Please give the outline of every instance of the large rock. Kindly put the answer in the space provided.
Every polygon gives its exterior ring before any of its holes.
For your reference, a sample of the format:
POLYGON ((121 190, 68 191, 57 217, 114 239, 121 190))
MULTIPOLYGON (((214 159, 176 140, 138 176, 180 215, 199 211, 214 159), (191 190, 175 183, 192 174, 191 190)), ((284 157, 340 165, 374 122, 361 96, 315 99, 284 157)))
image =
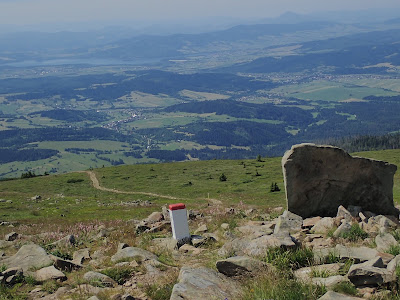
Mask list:
POLYGON ((49 266, 36 271, 35 275, 35 279, 40 282, 43 282, 49 280, 54 280, 63 281, 67 279, 67 277, 62 272, 58 270, 53 266, 49 266))
POLYGON ((330 146, 319 146, 312 144, 301 144, 292 146, 290 151, 286 152, 282 159, 282 163, 286 192, 288 210, 303 217, 318 216, 335 216, 340 205, 347 207, 351 205, 361 206, 365 210, 380 214, 397 215, 393 202, 393 177, 397 169, 395 165, 380 161, 357 157, 352 157, 342 149, 330 146))
POLYGON ((204 267, 196 268, 186 267, 182 267, 178 278, 179 282, 174 285, 170 299, 171 300, 180 300, 184 299, 187 300, 210 299, 237 299, 238 295, 238 288, 235 282, 215 271, 204 267))
POLYGON ((377 267, 368 262, 365 263, 352 265, 348 273, 348 277, 351 282, 357 286, 379 286, 388 283, 396 281, 396 275, 392 272, 386 269, 387 268, 377 267))
POLYGON ((6 259, 2 260, 0 263, 10 268, 17 267, 22 268, 25 273, 31 270, 31 269, 35 269, 45 267, 53 264, 53 262, 47 254, 45 250, 41 247, 35 244, 30 244, 26 245, 23 245, 15 255, 6 259))

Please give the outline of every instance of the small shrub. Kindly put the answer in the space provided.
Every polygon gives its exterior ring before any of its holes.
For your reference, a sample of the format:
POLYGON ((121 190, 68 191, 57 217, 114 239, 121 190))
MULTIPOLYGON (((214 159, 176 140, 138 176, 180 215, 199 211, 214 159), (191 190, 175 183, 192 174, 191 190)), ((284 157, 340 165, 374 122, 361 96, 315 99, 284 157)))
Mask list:
POLYGON ((352 284, 349 282, 340 282, 333 287, 333 291, 344 294, 350 295, 357 296, 358 292, 356 287, 352 284))
POLYGON ((257 280, 252 280, 245 288, 244 294, 242 298, 243 300, 264 299, 289 300, 311 300, 320 298, 324 294, 326 293, 326 288, 323 286, 318 286, 310 284, 306 284, 290 279, 286 276, 281 276, 274 274, 260 276, 257 280))
MULTIPOLYGON (((176 264, 173 258, 172 257, 171 253, 166 252, 162 252, 158 257, 158 260, 162 263, 169 266, 176 266, 176 264)), ((162 265, 159 266, 162 268, 162 265)))
POLYGON ((148 285, 145 287, 145 291, 146 295, 150 297, 153 300, 163 300, 170 299, 173 287, 175 283, 168 283, 168 284, 161 286, 160 286, 156 284, 148 285))
POLYGON ((340 262, 340 257, 334 252, 329 252, 329 253, 325 258, 324 256, 323 263, 324 264, 329 264, 336 263, 340 262))
POLYGON ((223 172, 219 177, 219 181, 223 182, 226 181, 227 181, 227 177, 223 172))
POLYGON ((353 259, 349 259, 345 261, 343 266, 339 269, 339 275, 343 275, 343 276, 347 274, 349 271, 350 267, 354 264, 354 260, 353 259))
POLYGON ((51 294, 55 292, 59 288, 59 284, 56 281, 52 280, 48 280, 43 283, 42 288, 43 290, 51 294))
POLYGON ((82 182, 85 180, 83 179, 77 179, 71 178, 73 179, 69 179, 68 178, 67 183, 77 183, 82 182))
POLYGON ((29 285, 34 286, 38 284, 38 281, 36 281, 35 277, 31 275, 29 275, 24 278, 25 283, 27 283, 29 285))
POLYGON ((124 284, 126 281, 132 277, 134 273, 134 269, 131 267, 114 267, 116 268, 112 268, 101 271, 101 273, 110 277, 111 278, 120 285, 124 284))
POLYGON ((5 265, 1 265, 0 268, 0 272, 5 272, 3 271, 7 270, 7 266, 5 265))
POLYGON ((391 233, 396 240, 396 241, 400 241, 400 230, 396 229, 398 230, 396 230, 391 233))
POLYGON ((73 258, 74 257, 70 254, 61 250, 57 249, 50 252, 50 254, 51 254, 60 258, 61 258, 65 260, 72 260, 73 258))
POLYGON ((275 182, 271 183, 270 190, 270 192, 279 192, 281 190, 277 184, 278 183, 275 182))
POLYGON ((0 299, 3 300, 24 300, 28 298, 28 295, 26 291, 22 290, 22 285, 21 283, 15 284, 15 285, 11 287, 7 286, 4 284, 0 283, 0 299))
POLYGON ((360 227, 358 223, 353 223, 350 230, 351 231, 345 232, 341 235, 341 237, 350 241, 355 242, 359 240, 363 240, 367 238, 368 237, 368 233, 367 233, 362 229, 360 227))
POLYGON ((311 277, 326 278, 331 277, 329 276, 337 275, 332 272, 328 270, 322 270, 312 269, 311 272, 311 277))
POLYGON ((386 252, 395 256, 400 254, 400 245, 391 245, 387 251, 386 252))
POLYGON ((281 270, 296 269, 303 267, 310 266, 314 264, 314 255, 311 249, 304 247, 305 248, 300 248, 288 250, 283 249, 278 247, 279 248, 274 248, 268 249, 266 255, 265 260, 267 263, 271 263, 281 270))

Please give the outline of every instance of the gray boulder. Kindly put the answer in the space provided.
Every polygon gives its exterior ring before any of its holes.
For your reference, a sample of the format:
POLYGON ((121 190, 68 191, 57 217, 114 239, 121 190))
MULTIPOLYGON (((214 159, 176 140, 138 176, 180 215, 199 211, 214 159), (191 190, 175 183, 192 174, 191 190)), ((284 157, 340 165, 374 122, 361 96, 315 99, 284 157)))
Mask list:
POLYGON ((348 278, 354 285, 359 286, 380 286, 384 284, 396 281, 396 276, 391 272, 385 268, 378 267, 372 266, 372 263, 367 262, 362 264, 356 264, 351 267, 348 273, 348 278))
POLYGON ((68 278, 62 272, 58 270, 53 266, 49 266, 41 269, 35 272, 35 279, 40 282, 44 282, 48 280, 53 280, 64 281, 68 278))
POLYGON ((375 242, 377 246, 377 250, 381 252, 385 252, 390 249, 390 247, 399 245, 398 244, 398 243, 394 237, 389 233, 385 233, 381 234, 378 234, 375 239, 375 242))
POLYGON ((83 249, 81 249, 74 252, 73 255, 73 259, 72 261, 77 264, 82 264, 83 262, 91 259, 89 251, 89 249, 87 248, 83 249))
POLYGON ((140 248, 132 247, 125 247, 127 248, 120 249, 116 254, 111 257, 111 261, 114 262, 127 259, 132 259, 136 258, 142 261, 149 260, 158 260, 157 256, 154 254, 150 252, 140 248))
POLYGON ((15 255, 11 257, 5 259, 1 261, 1 264, 5 265, 10 268, 19 267, 23 269, 24 273, 28 272, 31 268, 39 268, 47 266, 52 265, 53 262, 47 254, 45 250, 41 247, 35 244, 30 244, 26 245, 23 245, 15 255))
POLYGON ((350 205, 359 206, 366 210, 379 214, 398 215, 398 212, 393 203, 393 177, 397 169, 395 165, 380 161, 357 157, 352 157, 342 149, 330 146, 319 146, 312 144, 302 144, 292 146, 291 150, 285 153, 282 159, 282 163, 286 192, 288 210, 303 217, 318 216, 336 216, 337 210, 340 205, 346 207, 350 205))
POLYGON ((335 248, 335 253, 342 259, 353 259, 357 262, 364 262, 373 259, 378 256, 380 256, 378 251, 377 250, 366 247, 348 247, 338 244, 335 248))
POLYGON ((350 231, 352 227, 351 223, 347 222, 344 218, 342 221, 344 220, 341 225, 337 228, 333 234, 334 237, 338 237, 341 236, 346 233, 350 231))
POLYGON ((54 256, 50 256, 51 258, 54 262, 54 267, 58 269, 59 270, 70 272, 73 270, 77 270, 82 268, 83 266, 73 261, 61 259, 61 258, 54 256))
POLYGON ((187 300, 210 299, 237 299, 239 292, 237 284, 225 276, 213 270, 203 267, 198 268, 182 267, 178 279, 178 283, 174 285, 170 299, 171 300, 180 300, 184 299, 187 300))
POLYGON ((288 211, 284 211, 284 212, 277 220, 276 225, 274 229, 274 234, 278 234, 279 232, 286 231, 290 233, 292 233, 300 231, 303 223, 303 218, 293 213, 288 211))
POLYGON ((114 287, 116 284, 116 282, 108 276, 104 275, 104 274, 92 271, 88 271, 90 272, 85 273, 83 277, 86 281, 90 283, 97 282, 107 287, 114 287))
POLYGON ((236 257, 231 257, 227 259, 217 261, 216 264, 217 270, 221 273, 229 277, 233 276, 244 275, 255 272, 259 271, 267 267, 265 263, 253 258, 245 256, 234 256, 236 257))
POLYGON ((400 255, 398 255, 392 259, 387 265, 387 269, 391 272, 395 272, 396 267, 400 265, 400 255))

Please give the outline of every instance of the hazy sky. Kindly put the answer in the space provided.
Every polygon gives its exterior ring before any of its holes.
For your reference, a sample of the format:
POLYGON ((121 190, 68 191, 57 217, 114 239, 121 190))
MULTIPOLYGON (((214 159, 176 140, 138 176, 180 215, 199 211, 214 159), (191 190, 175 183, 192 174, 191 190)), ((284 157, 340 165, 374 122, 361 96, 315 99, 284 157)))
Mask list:
POLYGON ((299 13, 308 13, 323 10, 352 10, 374 8, 400 8, 400 0, 273 0, 151 0, 0 0, 0 24, 15 24, 22 25, 57 22, 64 22, 109 21, 119 19, 130 19, 140 21, 156 21, 194 19, 219 16, 224 17, 258 18, 275 17, 287 11, 291 11, 299 13))

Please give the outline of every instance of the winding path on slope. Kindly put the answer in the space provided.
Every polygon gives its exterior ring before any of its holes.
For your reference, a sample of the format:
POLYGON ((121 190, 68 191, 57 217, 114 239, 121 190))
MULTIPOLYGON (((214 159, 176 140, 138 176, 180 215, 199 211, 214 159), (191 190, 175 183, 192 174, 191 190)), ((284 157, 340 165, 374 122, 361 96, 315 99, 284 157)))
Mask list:
MULTIPOLYGON (((115 189, 108 188, 101 186, 98 179, 93 171, 82 171, 82 172, 87 174, 91 180, 94 188, 95 188, 102 191, 110 192, 120 194, 128 194, 143 195, 162 198, 166 199, 175 200, 188 200, 184 198, 180 198, 167 195, 163 195, 155 193, 145 192, 123 191, 115 189)), ((215 199, 203 199, 209 201, 214 204, 221 204, 223 203, 219 200, 215 199)))

